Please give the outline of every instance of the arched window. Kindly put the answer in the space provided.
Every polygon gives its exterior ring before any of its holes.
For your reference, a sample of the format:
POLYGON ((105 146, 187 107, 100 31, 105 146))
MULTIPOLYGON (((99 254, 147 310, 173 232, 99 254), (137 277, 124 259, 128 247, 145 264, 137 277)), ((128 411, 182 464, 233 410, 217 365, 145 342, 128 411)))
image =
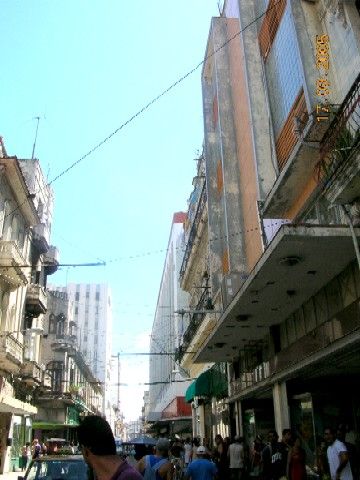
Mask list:
POLYGON ((52 312, 49 316, 49 334, 56 333, 56 323, 55 316, 52 312))

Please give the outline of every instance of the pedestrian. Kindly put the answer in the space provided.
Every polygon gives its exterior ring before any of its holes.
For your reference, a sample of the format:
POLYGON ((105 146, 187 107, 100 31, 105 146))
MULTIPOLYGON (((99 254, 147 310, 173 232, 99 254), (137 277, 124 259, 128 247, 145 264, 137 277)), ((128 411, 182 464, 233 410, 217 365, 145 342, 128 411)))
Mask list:
POLYGON ((295 437, 294 445, 290 448, 288 456, 288 461, 287 476, 288 480, 306 480, 307 475, 306 472, 306 458, 305 451, 302 447, 300 437, 295 437))
POLYGON ((184 444, 184 458, 185 468, 187 467, 191 460, 192 448, 191 439, 188 437, 187 437, 184 444))
POLYGON ((30 442, 26 442, 26 443, 21 449, 21 464, 20 466, 22 471, 25 471, 28 464, 31 458, 31 446, 30 442))
POLYGON ((272 480, 273 476, 272 475, 272 459, 273 451, 277 451, 278 439, 278 433, 274 430, 270 430, 267 435, 267 440, 268 442, 263 449, 261 453, 261 472, 263 480, 272 480))
POLYGON ((216 477, 217 473, 217 468, 215 464, 211 461, 204 458, 207 451, 205 446, 198 446, 196 454, 197 458, 192 461, 189 465, 185 472, 185 480, 212 480, 216 477))
POLYGON ((243 478, 244 468, 244 459, 245 461, 244 452, 244 438, 239 436, 234 436, 234 442, 230 444, 228 450, 228 454, 230 474, 230 480, 240 480, 243 478))
POLYGON ((41 451, 41 446, 37 438, 35 438, 32 443, 32 458, 35 459, 39 457, 40 457, 41 451))
POLYGON ((113 434, 109 424, 105 419, 99 416, 85 416, 77 429, 77 434, 79 445, 85 461, 88 465, 89 469, 93 471, 98 479, 105 480, 142 480, 141 475, 122 458, 116 454, 116 446, 113 434))
POLYGON ((261 469, 261 453, 263 450, 265 446, 261 435, 256 435, 256 436, 254 440, 253 445, 250 451, 250 475, 254 480, 259 478, 260 477, 261 469))
POLYGON ((218 474, 219 480, 228 480, 228 460, 226 444, 225 444, 221 435, 217 434, 215 437, 215 447, 213 452, 213 456, 218 469, 218 474))
POLYGON ((156 480, 171 479, 173 471, 173 466, 169 459, 169 452, 170 444, 168 440, 164 438, 160 438, 157 442, 154 455, 147 455, 142 458, 137 464, 137 469, 143 476, 144 480, 156 480))
POLYGON ((335 433, 334 429, 328 427, 324 429, 324 438, 328 446, 327 449, 327 456, 330 472, 331 480, 352 480, 353 478, 349 460, 348 452, 346 447, 344 443, 337 439, 335 433))

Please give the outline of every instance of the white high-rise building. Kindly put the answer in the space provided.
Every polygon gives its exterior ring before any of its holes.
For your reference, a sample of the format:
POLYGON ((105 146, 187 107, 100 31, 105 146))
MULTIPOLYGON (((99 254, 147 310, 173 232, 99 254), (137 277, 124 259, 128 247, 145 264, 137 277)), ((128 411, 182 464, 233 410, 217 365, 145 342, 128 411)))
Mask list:
POLYGON ((111 354, 112 320, 111 292, 108 284, 78 284, 70 283, 65 287, 55 288, 58 290, 66 291, 70 302, 73 306, 74 316, 74 321, 77 327, 78 346, 85 360, 95 377, 99 379, 104 385, 104 396, 103 413, 112 426, 114 417, 112 404, 113 402, 110 396, 111 388, 111 354))

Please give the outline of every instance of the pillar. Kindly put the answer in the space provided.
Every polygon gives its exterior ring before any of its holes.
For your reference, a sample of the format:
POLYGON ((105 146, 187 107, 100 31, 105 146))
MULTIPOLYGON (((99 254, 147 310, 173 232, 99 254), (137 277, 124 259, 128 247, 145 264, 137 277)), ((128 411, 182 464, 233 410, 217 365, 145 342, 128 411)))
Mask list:
POLYGON ((282 430, 286 428, 290 428, 290 418, 288 401, 287 397, 287 393, 286 382, 279 383, 275 383, 273 386, 273 402, 274 406, 275 428, 280 438, 282 434, 282 430))
POLYGON ((204 404, 200 404, 197 408, 198 416, 198 425, 199 431, 198 429, 198 434, 200 438, 201 445, 202 445, 204 440, 205 434, 205 406, 204 404))

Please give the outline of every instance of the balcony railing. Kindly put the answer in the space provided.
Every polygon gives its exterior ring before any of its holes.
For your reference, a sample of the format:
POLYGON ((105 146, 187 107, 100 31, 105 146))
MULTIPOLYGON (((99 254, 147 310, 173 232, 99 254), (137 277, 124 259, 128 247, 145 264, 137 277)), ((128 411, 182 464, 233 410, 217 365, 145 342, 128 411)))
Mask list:
POLYGON ((49 226, 45 223, 39 223, 33 227, 33 242, 34 244, 38 249, 41 253, 45 253, 48 249, 49 248, 50 232, 49 226))
MULTIPOLYGON (((176 354, 176 359, 180 362, 191 343, 205 317, 206 313, 195 313, 191 315, 189 324, 183 336, 182 342, 181 346, 177 349, 176 354)), ((207 304, 210 298, 208 289, 205 288, 201 296, 197 305, 196 304, 195 310, 202 310, 208 307, 207 304)))
POLYGON ((52 274, 56 272, 58 268, 59 262, 59 253, 58 249, 54 246, 50 246, 48 250, 45 254, 44 256, 44 260, 46 272, 48 274, 52 274))
POLYGON ((184 256, 180 271, 180 276, 181 280, 184 276, 192 250, 193 249, 199 227, 205 207, 207 203, 207 197, 206 182, 204 182, 198 203, 196 211, 191 227, 187 242, 184 256))
POLYGON ((336 114, 321 142, 320 151, 320 159, 316 166, 316 171, 319 182, 328 183, 338 170, 339 167, 352 157, 353 153, 358 150, 360 143, 360 74, 359 74, 336 114))
POLYGON ((52 341, 51 345, 54 350, 65 350, 76 347, 76 341, 77 339, 75 335, 61 334, 55 336, 57 337, 52 341))
POLYGON ((23 381, 28 384, 34 385, 39 384, 41 384, 43 376, 43 372, 39 365, 34 361, 29 360, 25 360, 22 366, 21 367, 20 374, 23 378, 23 381))
POLYGON ((32 316, 36 317, 47 312, 47 296, 44 288, 37 284, 30 284, 27 289, 26 298, 26 311, 32 315, 32 316))
POLYGON ((231 397, 240 394, 244 390, 255 385, 259 382, 269 377, 270 373, 270 366, 269 362, 264 362, 259 364, 255 369, 249 372, 245 372, 241 373, 240 377, 234 381, 230 382, 229 395, 231 397))
POLYGON ((1 368, 7 371, 12 372, 18 372, 23 361, 23 344, 19 341, 11 334, 4 334, 0 336, 0 364, 1 368))
POLYGON ((14 241, 0 241, 0 267, 2 267, 0 272, 0 276, 5 278, 6 281, 15 288, 21 285, 26 285, 28 281, 27 278, 27 274, 29 273, 29 269, 25 266, 26 262, 22 254, 17 245, 14 241))

